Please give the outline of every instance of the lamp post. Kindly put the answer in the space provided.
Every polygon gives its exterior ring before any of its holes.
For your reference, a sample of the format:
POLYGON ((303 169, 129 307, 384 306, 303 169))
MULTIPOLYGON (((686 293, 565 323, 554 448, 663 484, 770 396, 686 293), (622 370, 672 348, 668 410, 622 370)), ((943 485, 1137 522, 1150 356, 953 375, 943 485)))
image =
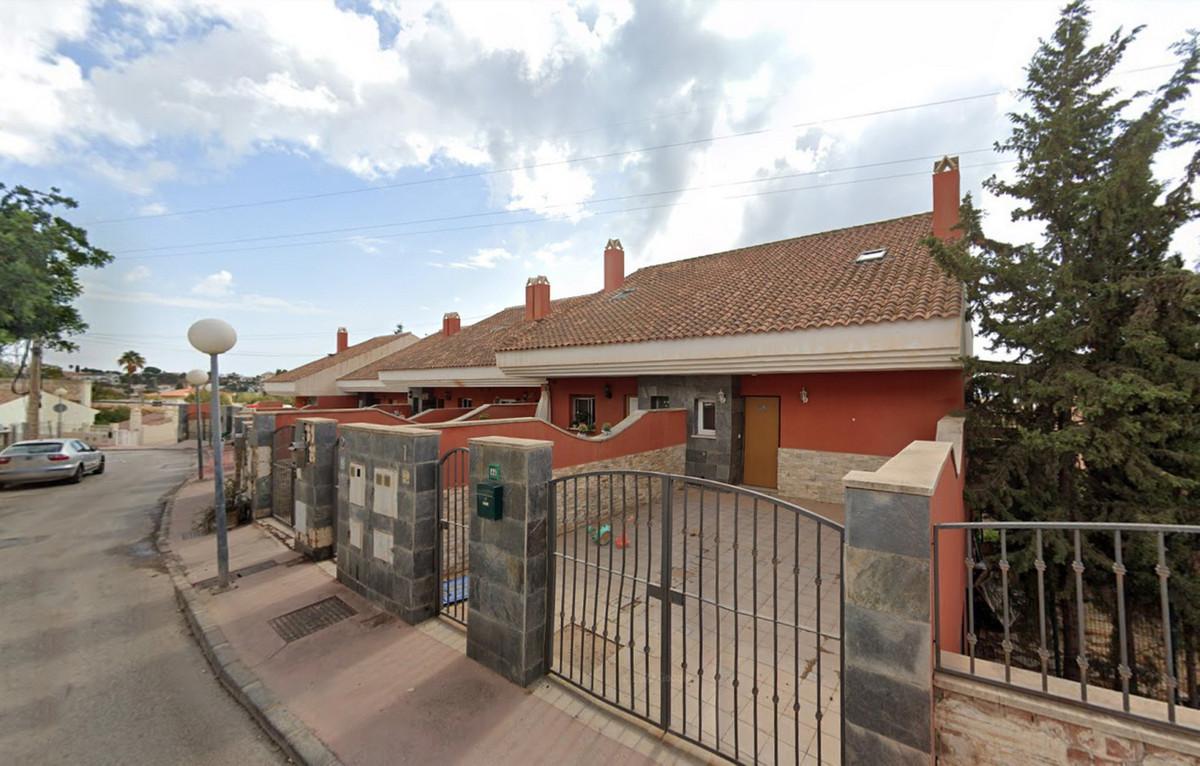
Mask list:
POLYGON ((54 392, 59 401, 55 404, 54 409, 58 416, 58 437, 62 439, 63 431, 63 414, 67 409, 63 400, 68 391, 64 388, 59 386, 54 392))
POLYGON ((192 369, 186 375, 186 380, 193 388, 193 395, 196 418, 196 437, 198 464, 198 477, 201 481, 204 477, 202 443, 202 427, 203 421, 201 416, 202 412, 200 408, 200 387, 207 383, 209 378, 207 373, 201 369, 192 369))
POLYGON ((223 477, 222 434, 220 422, 219 370, 218 361, 219 355, 228 351, 236 344, 237 334, 233 327, 222 320, 209 318, 197 321, 188 329, 188 340, 194 348, 210 356, 211 406, 211 436, 213 447, 214 505, 217 539, 218 587, 224 589, 228 587, 228 546, 223 477))

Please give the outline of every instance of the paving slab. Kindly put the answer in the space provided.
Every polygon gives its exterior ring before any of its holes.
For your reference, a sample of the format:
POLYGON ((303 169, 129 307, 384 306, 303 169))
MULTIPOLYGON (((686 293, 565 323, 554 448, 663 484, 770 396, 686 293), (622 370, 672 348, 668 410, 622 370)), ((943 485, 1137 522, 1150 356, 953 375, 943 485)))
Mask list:
MULTIPOLYGON (((328 568, 307 561, 255 524, 230 531, 230 571, 255 567, 224 592, 196 589, 194 601, 238 665, 258 680, 267 705, 292 715, 341 762, 349 764, 466 763, 527 763, 630 764, 708 760, 661 742, 654 734, 591 703, 572 708, 565 695, 555 704, 556 685, 547 682, 534 689, 519 688, 467 658, 458 642, 461 632, 435 619, 425 626, 409 626, 380 611, 330 577, 328 568), (271 625, 269 620, 330 597, 341 598, 355 614, 303 637, 287 642, 271 625), (278 562, 267 569, 254 566, 272 560, 278 562)), ((190 584, 216 575, 214 537, 191 534, 193 519, 211 503, 211 484, 189 483, 180 490, 172 506, 169 542, 190 584)))

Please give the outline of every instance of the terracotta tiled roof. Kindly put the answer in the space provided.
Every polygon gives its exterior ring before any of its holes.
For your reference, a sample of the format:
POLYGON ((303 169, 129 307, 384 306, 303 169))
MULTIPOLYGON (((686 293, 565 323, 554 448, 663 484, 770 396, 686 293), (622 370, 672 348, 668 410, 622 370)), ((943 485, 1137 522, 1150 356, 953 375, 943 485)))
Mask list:
MULTIPOLYGON (((440 331, 425 338, 410 346, 343 376, 338 380, 374 380, 380 371, 478 367, 492 367, 496 365, 496 351, 509 341, 510 336, 533 322, 525 322, 525 305, 506 308, 472 325, 463 326, 459 332, 447 337, 440 331)), ((552 300, 551 315, 558 311, 564 311, 588 296, 552 300)))
POLYGON ((932 213, 925 213, 651 266, 627 276, 622 289, 607 293, 594 293, 536 323, 528 323, 509 334, 501 351, 733 335, 959 316, 962 298, 961 285, 941 270, 921 242, 932 230, 932 213), (863 251, 886 247, 884 259, 863 263, 854 262, 863 251))
POLYGON ((378 336, 351 346, 341 352, 335 353, 293 369, 272 376, 268 382, 273 383, 281 383, 294 382, 351 359, 356 356, 373 350, 405 336, 411 337, 411 333, 403 333, 378 336))

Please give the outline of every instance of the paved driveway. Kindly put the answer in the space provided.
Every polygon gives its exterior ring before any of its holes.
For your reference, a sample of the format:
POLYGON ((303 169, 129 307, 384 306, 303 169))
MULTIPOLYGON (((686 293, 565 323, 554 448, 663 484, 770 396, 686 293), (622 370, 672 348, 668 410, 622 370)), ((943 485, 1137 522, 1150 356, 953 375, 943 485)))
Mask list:
MULTIPOLYGON (((677 489, 672 495, 669 581, 672 594, 670 641, 671 730, 744 761, 817 763, 817 710, 823 713, 821 762, 837 764, 840 735, 840 534, 784 506, 727 491, 704 490, 692 484, 687 493, 677 489)), ((661 596, 664 524, 658 490, 618 479, 558 484, 559 530, 556 556, 553 651, 557 670, 602 697, 655 721, 660 721, 664 615, 661 596), (611 525, 611 542, 597 543, 587 531, 605 521, 611 525)))

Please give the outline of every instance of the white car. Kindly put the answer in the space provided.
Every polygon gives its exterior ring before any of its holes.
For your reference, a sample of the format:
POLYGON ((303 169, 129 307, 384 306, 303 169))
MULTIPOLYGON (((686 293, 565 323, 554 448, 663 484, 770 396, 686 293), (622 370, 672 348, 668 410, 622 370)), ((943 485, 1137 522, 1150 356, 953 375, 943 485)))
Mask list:
POLYGON ((65 479, 77 484, 87 474, 102 474, 105 469, 105 456, 101 451, 81 441, 73 439, 47 439, 17 442, 0 452, 0 488, 14 483, 55 481, 65 479))

